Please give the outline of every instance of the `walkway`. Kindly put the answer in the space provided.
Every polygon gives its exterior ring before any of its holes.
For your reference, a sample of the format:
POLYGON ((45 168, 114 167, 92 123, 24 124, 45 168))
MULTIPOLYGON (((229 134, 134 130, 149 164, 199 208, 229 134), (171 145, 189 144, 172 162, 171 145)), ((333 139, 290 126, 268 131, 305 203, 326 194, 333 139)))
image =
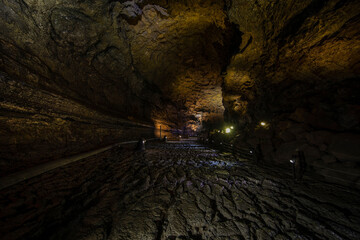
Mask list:
POLYGON ((161 239, 360 239, 360 192, 323 184, 307 182, 296 185, 287 175, 276 171, 257 167, 247 162, 235 161, 230 155, 222 155, 215 151, 188 141, 173 143, 149 143, 146 151, 131 155, 119 148, 110 150, 87 159, 44 174, 1 192, 0 231, 5 233, 2 239, 129 239, 134 240, 161 239))

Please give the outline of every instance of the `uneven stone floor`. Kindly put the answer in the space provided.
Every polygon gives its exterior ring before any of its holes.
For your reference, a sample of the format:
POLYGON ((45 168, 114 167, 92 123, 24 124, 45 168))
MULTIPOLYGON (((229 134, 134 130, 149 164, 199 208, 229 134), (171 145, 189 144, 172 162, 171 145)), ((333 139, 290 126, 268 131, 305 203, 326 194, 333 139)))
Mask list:
POLYGON ((249 162, 236 160, 231 156, 217 152, 190 141, 173 143, 149 143, 146 151, 124 156, 120 149, 112 150, 84 161, 41 176, 2 192, 0 205, 4 210, 0 215, 1 230, 5 239, 127 239, 133 240, 160 239, 360 239, 360 195, 357 191, 325 184, 306 179, 301 183, 294 183, 288 173, 266 167, 259 167, 249 162))

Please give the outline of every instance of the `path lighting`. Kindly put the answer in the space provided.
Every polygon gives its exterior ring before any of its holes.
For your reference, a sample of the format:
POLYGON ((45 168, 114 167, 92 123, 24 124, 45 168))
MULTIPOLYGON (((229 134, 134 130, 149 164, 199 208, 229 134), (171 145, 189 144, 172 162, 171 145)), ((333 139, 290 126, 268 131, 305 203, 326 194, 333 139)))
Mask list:
POLYGON ((234 129, 233 125, 232 127, 231 125, 230 129, 234 129))
POLYGON ((296 179, 296 173, 295 164, 296 160, 290 159, 290 162, 292 166, 293 172, 293 177, 295 181, 296 179))
POLYGON ((260 122, 261 127, 262 126, 266 126, 266 122, 260 122))
POLYGON ((137 143, 136 150, 141 151, 145 151, 145 144, 146 140, 143 138, 141 138, 137 143))
POLYGON ((226 133, 230 133, 231 129, 230 128, 226 128, 225 131, 226 133))

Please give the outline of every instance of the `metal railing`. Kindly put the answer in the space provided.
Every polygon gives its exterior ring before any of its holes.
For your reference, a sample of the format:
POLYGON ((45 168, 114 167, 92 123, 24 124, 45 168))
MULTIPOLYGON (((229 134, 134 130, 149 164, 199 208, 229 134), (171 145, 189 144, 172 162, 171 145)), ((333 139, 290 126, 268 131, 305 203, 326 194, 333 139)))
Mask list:
MULTIPOLYGON (((89 157, 103 152, 118 146, 130 144, 135 144, 139 142, 139 140, 134 141, 126 141, 120 142, 98 149, 90 151, 59 159, 41 164, 19 172, 14 173, 4 177, 0 178, 0 190, 16 184, 49 171, 78 161, 89 157)), ((159 140, 159 138, 153 138, 145 140, 148 141, 159 140)))
POLYGON ((244 159, 258 162, 260 160, 258 152, 253 148, 251 147, 246 147, 236 144, 223 141, 219 141, 206 139, 200 139, 203 143, 208 145, 212 147, 213 148, 225 153, 230 153, 236 158, 244 159))

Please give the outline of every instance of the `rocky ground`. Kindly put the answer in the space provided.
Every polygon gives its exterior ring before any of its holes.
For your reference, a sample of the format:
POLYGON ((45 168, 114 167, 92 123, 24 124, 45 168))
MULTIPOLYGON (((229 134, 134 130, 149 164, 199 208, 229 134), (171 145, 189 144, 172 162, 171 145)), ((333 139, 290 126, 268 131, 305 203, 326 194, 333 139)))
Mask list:
POLYGON ((0 231, 3 235, 3 239, 241 239, 359 239, 360 213, 360 192, 310 180, 306 177, 302 183, 293 183, 290 173, 266 167, 256 166, 249 162, 234 159, 231 155, 222 154, 190 141, 171 143, 149 143, 145 152, 138 152, 134 155, 124 149, 115 149, 42 175, 2 191, 0 201, 0 231))

